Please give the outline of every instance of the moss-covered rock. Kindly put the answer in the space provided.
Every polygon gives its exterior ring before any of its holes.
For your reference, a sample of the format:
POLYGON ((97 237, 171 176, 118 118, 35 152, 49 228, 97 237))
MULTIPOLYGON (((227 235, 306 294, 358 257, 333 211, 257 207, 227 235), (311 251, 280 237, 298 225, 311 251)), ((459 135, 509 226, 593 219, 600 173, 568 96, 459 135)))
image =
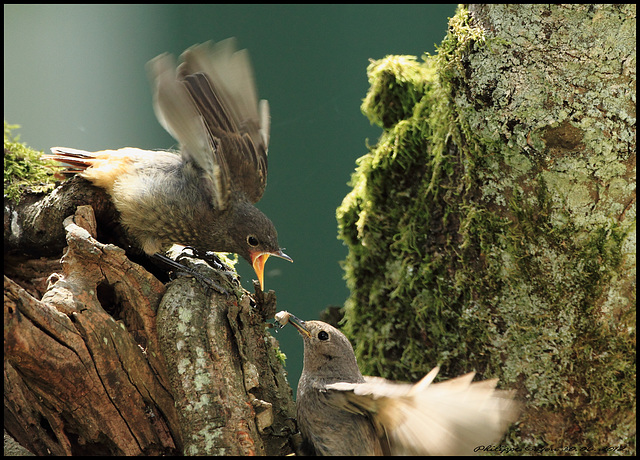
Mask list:
POLYGON ((443 366, 442 376, 451 377, 474 369, 485 377, 500 377, 502 387, 517 388, 526 406, 520 426, 510 434, 510 445, 521 448, 576 449, 628 448, 635 420, 635 6, 488 5, 469 10, 461 7, 450 23, 449 33, 434 56, 425 56, 422 62, 407 56, 389 56, 368 67, 371 88, 361 108, 371 121, 385 129, 376 146, 359 159, 349 193, 338 210, 339 234, 350 250, 343 268, 351 296, 346 303, 344 330, 353 341, 363 372, 400 380, 416 380, 437 364, 443 366))

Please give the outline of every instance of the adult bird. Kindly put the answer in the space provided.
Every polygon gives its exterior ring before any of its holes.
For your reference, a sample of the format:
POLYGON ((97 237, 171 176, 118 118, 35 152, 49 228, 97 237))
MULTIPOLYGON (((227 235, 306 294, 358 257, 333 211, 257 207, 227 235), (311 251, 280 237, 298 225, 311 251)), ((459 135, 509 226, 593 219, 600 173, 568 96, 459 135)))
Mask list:
POLYGON ((275 319, 283 326, 289 322, 299 331, 304 343, 304 365, 297 392, 297 421, 303 439, 302 454, 318 455, 471 455, 479 448, 499 441, 509 424, 517 419, 518 411, 512 392, 496 390, 497 379, 473 382, 474 373, 439 383, 432 383, 438 372, 437 366, 416 384, 398 383, 377 377, 364 377, 359 370, 353 349, 346 336, 330 325, 320 321, 303 321, 287 312, 278 312, 275 319))

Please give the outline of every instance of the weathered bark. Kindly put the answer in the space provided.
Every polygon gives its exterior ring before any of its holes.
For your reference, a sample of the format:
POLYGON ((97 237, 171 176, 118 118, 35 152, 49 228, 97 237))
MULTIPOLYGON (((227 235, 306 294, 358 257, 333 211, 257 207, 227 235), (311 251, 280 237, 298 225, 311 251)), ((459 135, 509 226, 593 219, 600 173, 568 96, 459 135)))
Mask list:
POLYGON ((5 246, 15 250, 5 256, 5 430, 32 452, 45 455, 94 454, 116 455, 223 454, 282 454, 290 452, 289 437, 295 431, 292 393, 277 355, 277 342, 267 333, 264 321, 275 313, 275 296, 261 294, 253 301, 232 273, 225 277, 209 267, 193 267, 227 288, 228 296, 206 291, 195 278, 181 277, 166 286, 142 267, 130 261, 121 248, 95 240, 97 227, 91 206, 80 206, 75 215, 64 220, 67 246, 62 259, 36 259, 16 253, 15 248, 25 247, 33 254, 41 241, 50 247, 58 245, 51 223, 71 206, 67 200, 53 198, 70 192, 76 185, 67 183, 45 199, 32 203, 27 197, 18 207, 5 206, 5 244, 9 233, 15 237, 5 246), (22 231, 14 231, 26 222, 41 222, 22 231), (15 223, 13 229, 7 229, 7 221, 15 223), (50 274, 47 287, 42 282, 50 274))
MULTIPOLYGON (((258 296, 258 304, 245 293, 236 297, 215 293, 208 295, 195 279, 182 278, 170 284, 158 310, 158 334, 163 354, 166 358, 169 377, 174 390, 179 419, 184 437, 184 454, 189 455, 270 455, 287 453, 288 437, 295 432, 295 424, 287 418, 292 417, 291 391, 282 371, 282 367, 274 353, 278 343, 265 331, 264 319, 275 315, 275 296, 272 291, 264 297, 258 296)), ((204 273, 214 277, 212 268, 205 267, 204 273)))
POLYGON ((100 240, 104 242, 103 234, 116 241, 123 247, 128 243, 118 224, 117 212, 104 190, 93 186, 79 177, 72 177, 47 195, 26 193, 21 198, 18 205, 5 198, 4 227, 4 253, 15 253, 33 256, 56 256, 61 254, 66 244, 63 222, 67 217, 74 214, 79 205, 91 205, 100 223, 97 230, 100 240))
POLYGON ((512 5, 461 6, 436 56, 426 57, 424 64, 409 56, 390 56, 369 66, 371 88, 362 107, 367 117, 385 129, 377 145, 361 159, 352 180, 353 189, 338 211, 341 236, 350 248, 344 265, 351 294, 346 307, 346 332, 353 341, 362 372, 400 380, 415 380, 438 363, 445 378, 476 370, 484 377, 499 377, 502 388, 515 388, 527 406, 520 423, 509 435, 505 448, 535 451, 607 453, 608 448, 628 453, 635 428, 635 23, 635 5, 512 5))
POLYGON ((12 416, 12 423, 4 427, 23 444, 38 454, 68 455, 76 453, 133 454, 170 451, 180 444, 169 435, 170 427, 177 428, 177 419, 155 333, 155 310, 165 287, 141 267, 129 262, 122 249, 97 242, 89 233, 96 230, 91 207, 80 207, 76 216, 65 221, 68 247, 62 262, 62 274, 53 274, 49 281, 50 285, 40 301, 5 276, 5 404, 12 416), (149 423, 154 411, 159 412, 153 423, 149 423))

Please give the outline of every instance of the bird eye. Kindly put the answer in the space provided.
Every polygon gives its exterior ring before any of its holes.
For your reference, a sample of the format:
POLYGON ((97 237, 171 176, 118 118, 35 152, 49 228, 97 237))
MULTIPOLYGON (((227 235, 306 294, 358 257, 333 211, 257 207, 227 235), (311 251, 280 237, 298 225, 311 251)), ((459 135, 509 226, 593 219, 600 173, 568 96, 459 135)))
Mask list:
POLYGON ((258 239, 254 236, 253 235, 249 235, 247 238, 247 242, 250 246, 255 247, 256 247, 259 243, 258 239))
POLYGON ((327 332, 325 331, 320 331, 318 334, 318 338, 322 341, 328 340, 329 336, 327 332))

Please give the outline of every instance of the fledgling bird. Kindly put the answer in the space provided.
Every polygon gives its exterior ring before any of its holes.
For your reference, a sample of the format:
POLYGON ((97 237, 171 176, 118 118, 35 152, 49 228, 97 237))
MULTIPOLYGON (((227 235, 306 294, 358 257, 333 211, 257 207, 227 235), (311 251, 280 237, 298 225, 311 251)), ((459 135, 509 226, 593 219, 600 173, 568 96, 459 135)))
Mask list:
POLYGON ((122 224, 147 255, 160 255, 174 243, 192 247, 203 254, 208 251, 237 253, 251 263, 263 288, 264 266, 268 257, 272 255, 292 261, 279 247, 276 230, 271 220, 253 205, 263 196, 267 175, 267 154, 270 131, 269 107, 266 100, 258 101, 252 68, 246 50, 236 51, 235 40, 229 39, 213 45, 209 42, 191 47, 181 55, 182 62, 177 69, 172 55, 163 54, 150 61, 148 67, 154 88, 154 109, 159 122, 180 144, 180 152, 142 150, 135 148, 91 152, 55 146, 44 158, 54 160, 66 166, 65 174, 78 174, 108 192, 121 216, 122 224))
POLYGON ((518 408, 513 399, 513 392, 496 390, 497 379, 472 383, 474 372, 440 383, 432 383, 438 372, 437 366, 416 384, 396 383, 377 377, 363 377, 358 368, 353 348, 347 338, 335 328, 321 321, 303 321, 287 312, 278 312, 275 319, 283 326, 290 322, 300 333, 304 342, 304 365, 297 392, 297 410, 298 424, 303 440, 302 454, 315 455, 473 455, 475 447, 494 443, 500 439, 509 424, 517 418, 518 408))

